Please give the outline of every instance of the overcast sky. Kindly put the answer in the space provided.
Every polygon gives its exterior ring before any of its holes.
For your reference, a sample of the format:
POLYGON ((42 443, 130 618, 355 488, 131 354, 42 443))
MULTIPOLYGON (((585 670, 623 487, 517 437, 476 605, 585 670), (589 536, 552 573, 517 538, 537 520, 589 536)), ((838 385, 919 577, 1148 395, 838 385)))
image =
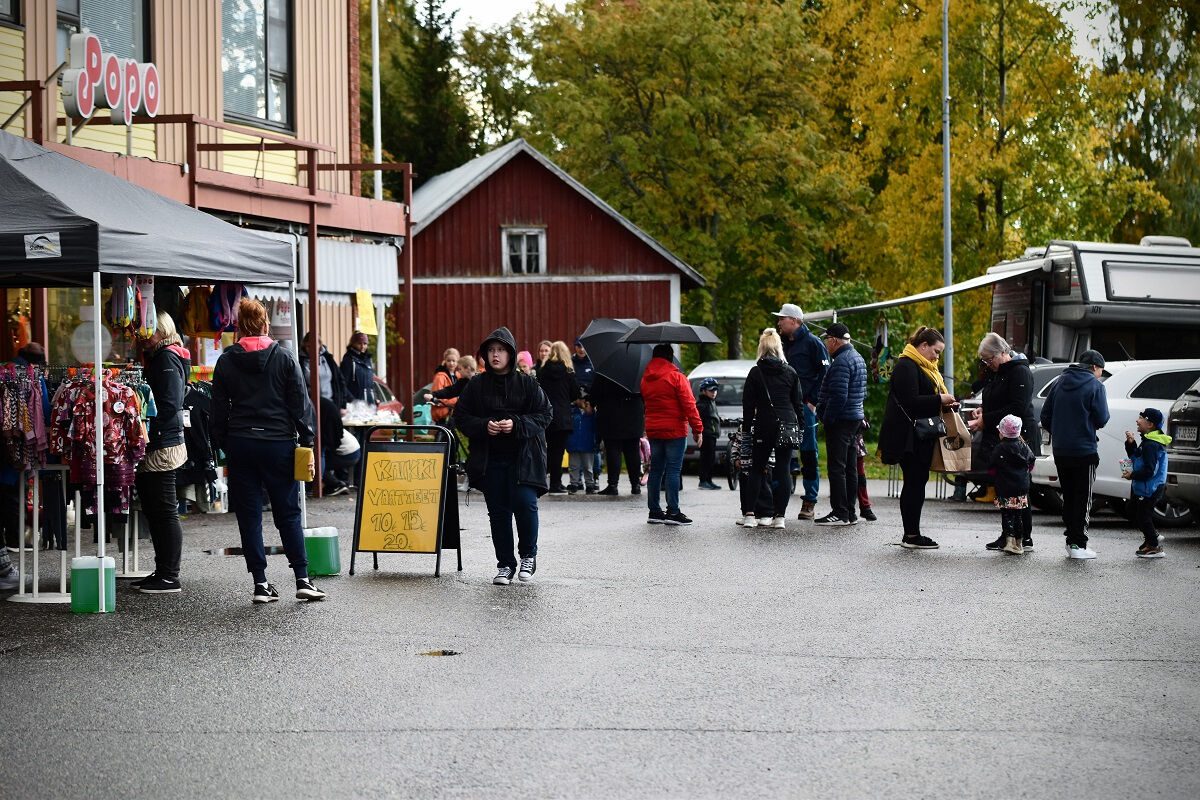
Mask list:
MULTIPOLYGON (((531 12, 538 5, 537 0, 447 0, 445 7, 448 11, 458 8, 460 12, 455 19, 454 29, 459 32, 465 27, 468 21, 474 22, 479 27, 489 27, 510 21, 515 15, 531 12)), ((560 8, 565 5, 565 0, 553 0, 552 4, 560 8)))

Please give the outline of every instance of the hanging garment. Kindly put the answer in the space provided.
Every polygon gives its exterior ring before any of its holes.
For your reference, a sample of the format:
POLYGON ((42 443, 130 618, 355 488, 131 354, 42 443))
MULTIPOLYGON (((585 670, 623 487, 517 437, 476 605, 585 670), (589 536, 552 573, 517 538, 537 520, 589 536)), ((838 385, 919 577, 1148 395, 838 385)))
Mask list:
POLYGON ((157 311, 155 305, 155 285, 153 276, 137 276, 136 283, 138 300, 137 309, 137 336, 143 339, 148 339, 154 335, 157 329, 157 311))

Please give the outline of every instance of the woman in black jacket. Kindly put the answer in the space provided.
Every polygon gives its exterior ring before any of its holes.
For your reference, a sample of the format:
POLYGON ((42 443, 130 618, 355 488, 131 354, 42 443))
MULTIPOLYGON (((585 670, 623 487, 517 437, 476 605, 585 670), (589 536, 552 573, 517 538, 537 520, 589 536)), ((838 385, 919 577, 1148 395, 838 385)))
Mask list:
POLYGON ((178 513, 176 472, 187 460, 182 409, 190 368, 190 352, 183 348, 172 317, 164 311, 157 314, 155 333, 146 341, 144 376, 154 396, 157 412, 149 421, 149 439, 144 460, 139 464, 136 481, 139 500, 146 518, 155 552, 155 568, 152 574, 134 584, 143 594, 176 593, 182 591, 179 577, 182 546, 182 533, 178 513))
POLYGON ((743 527, 762 527, 785 528, 786 510, 793 489, 790 468, 792 452, 801 442, 779 444, 781 426, 799 434, 799 421, 802 417, 803 397, 797 372, 784 361, 781 339, 775 328, 766 328, 760 337, 757 353, 758 360, 748 373, 743 390, 743 436, 752 437, 750 476, 741 483, 741 504, 743 515, 743 527), (767 489, 773 498, 774 518, 757 520, 754 511, 759 495, 767 489), (769 461, 772 451, 775 457, 773 470, 769 469, 769 461))
POLYGON ((375 369, 368 349, 369 341, 366 334, 356 331, 352 336, 340 365, 344 383, 347 402, 360 401, 375 405, 374 382, 375 369))
MULTIPOLYGON (((990 373, 981 390, 981 408, 975 409, 968 423, 970 429, 981 433, 978 461, 986 466, 990 461, 992 452, 1000 443, 999 424, 1004 417, 1011 415, 1019 418, 1022 423, 1021 437, 1036 457, 1040 452, 1040 429, 1034 416, 1032 401, 1034 390, 1033 377, 1029 362, 1023 354, 1013 352, 1006 340, 997 333, 991 332, 984 336, 978 347, 979 360, 990 373)), ((1003 532, 998 538, 985 546, 989 550, 1002 550, 1006 544, 1003 532)), ((1032 531, 1032 509, 1027 505, 1023 510, 1026 531, 1032 531)), ((979 502, 989 502, 995 499, 996 491, 993 487, 979 502)), ((1031 535, 1027 533, 1022 545, 1032 551, 1033 545, 1031 535)))
POLYGON ((468 475, 472 486, 482 488, 488 510, 491 535, 497 559, 498 572, 492 582, 498 585, 509 585, 515 574, 523 583, 531 580, 536 569, 538 529, 538 496, 547 492, 546 448, 545 431, 553 416, 551 406, 536 379, 515 369, 517 351, 514 337, 506 327, 500 327, 480 344, 479 359, 486 371, 472 378, 458 400, 455 415, 459 430, 468 436, 471 443, 467 463, 468 475), (517 525, 519 566, 513 552, 513 519, 517 525))
POLYGON ((212 385, 212 431, 214 443, 226 452, 231 506, 236 513, 246 564, 254 579, 253 603, 267 603, 279 600, 277 589, 267 581, 262 526, 263 488, 270 498, 273 517, 296 580, 296 598, 308 601, 324 599, 326 595, 309 580, 300 508, 300 482, 295 479, 295 453, 297 445, 312 448, 314 441, 314 414, 296 357, 268 336, 269 322, 261 302, 243 298, 238 305, 238 342, 223 351, 214 370, 212 385))
POLYGON ((599 373, 594 373, 589 402, 595 406, 597 434, 605 445, 607 470, 607 486, 597 494, 612 496, 617 496, 623 456, 631 484, 632 495, 641 494, 641 455, 639 443, 645 429, 645 406, 640 393, 631 391, 599 373))
POLYGON ((562 484, 562 463, 567 441, 573 429, 571 409, 574 402, 580 398, 581 394, 575 375, 570 352, 564 342, 556 341, 551 344, 550 355, 537 372, 537 379, 553 409, 553 417, 546 430, 547 452, 549 471, 549 495, 563 495, 568 493, 562 484))
POLYGON ((940 416, 944 409, 958 407, 954 397, 948 393, 943 378, 937 370, 937 361, 945 347, 944 339, 937 329, 921 327, 909 341, 894 367, 890 381, 890 390, 880 434, 879 449, 884 464, 900 464, 903 476, 900 504, 904 532, 901 546, 910 549, 937 549, 938 543, 920 533, 920 520, 936 440, 918 440, 913 431, 915 419, 940 416))

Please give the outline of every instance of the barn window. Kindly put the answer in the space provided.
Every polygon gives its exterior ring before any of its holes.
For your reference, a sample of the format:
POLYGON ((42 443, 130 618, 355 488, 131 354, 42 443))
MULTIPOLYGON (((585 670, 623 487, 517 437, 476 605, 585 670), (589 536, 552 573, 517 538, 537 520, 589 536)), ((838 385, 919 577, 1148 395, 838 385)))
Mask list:
POLYGON ((503 228, 502 233, 502 245, 505 259, 503 270, 505 274, 515 275, 542 274, 546 273, 546 250, 545 246, 546 232, 544 228, 503 228))

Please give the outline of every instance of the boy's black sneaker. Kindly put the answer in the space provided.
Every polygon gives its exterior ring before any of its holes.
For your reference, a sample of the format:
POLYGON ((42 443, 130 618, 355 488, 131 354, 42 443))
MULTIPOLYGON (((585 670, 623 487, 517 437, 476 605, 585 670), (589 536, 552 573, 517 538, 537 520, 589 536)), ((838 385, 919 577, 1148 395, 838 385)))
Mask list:
POLYGON ((671 513, 665 515, 665 524, 675 526, 686 526, 692 524, 692 520, 681 512, 671 513))
POLYGON ((323 600, 328 596, 324 592, 315 587, 310 578, 296 579, 296 598, 305 601, 318 601, 323 600))
POLYGON ((649 511, 647 522, 649 524, 666 524, 667 518, 667 514, 662 511, 649 511))
POLYGON ((256 604, 265 603, 276 602, 281 598, 273 584, 259 584, 255 583, 252 602, 256 604))
POLYGON ((586 489, 586 494, 589 495, 597 494, 598 490, 596 486, 591 486, 586 489))
POLYGON ((872 507, 868 506, 868 507, 861 509, 861 514, 862 518, 868 521, 877 521, 877 516, 873 511, 872 507))
POLYGON ((814 524, 820 526, 849 526, 856 523, 841 518, 836 514, 832 512, 814 521, 814 524))
POLYGON ((900 546, 906 549, 938 549, 938 543, 928 537, 927 536, 904 537, 900 546))
POLYGON ((182 591, 180 581, 156 576, 151 576, 137 586, 140 593, 155 594, 178 593, 182 591))
POLYGON ((568 494, 567 489, 561 486, 552 487, 548 490, 548 494, 552 496, 559 496, 568 494))
POLYGON ((605 489, 598 491, 597 494, 605 496, 619 496, 619 491, 617 487, 612 485, 608 485, 605 489))
POLYGON ((634 484, 631 490, 631 495, 641 495, 641 486, 638 484, 634 484))
POLYGON ((993 551, 1002 551, 1006 542, 1006 536, 1002 533, 997 539, 984 545, 986 550, 993 551))
POLYGON ((1033 541, 1031 536, 1024 536, 1022 544, 1024 552, 1029 552, 1033 551, 1034 547, 1033 541))

